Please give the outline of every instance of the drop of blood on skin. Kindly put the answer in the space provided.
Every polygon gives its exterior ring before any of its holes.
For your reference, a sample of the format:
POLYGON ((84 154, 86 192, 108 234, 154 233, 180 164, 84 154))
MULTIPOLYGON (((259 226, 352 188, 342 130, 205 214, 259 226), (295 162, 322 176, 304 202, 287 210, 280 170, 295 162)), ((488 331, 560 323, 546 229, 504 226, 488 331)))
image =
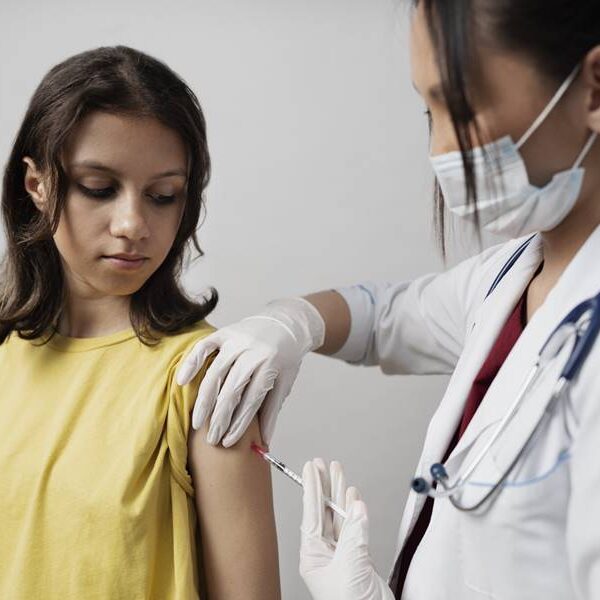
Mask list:
POLYGON ((258 454, 262 456, 266 451, 265 449, 256 444, 257 443, 252 442, 251 447, 252 450, 258 454))

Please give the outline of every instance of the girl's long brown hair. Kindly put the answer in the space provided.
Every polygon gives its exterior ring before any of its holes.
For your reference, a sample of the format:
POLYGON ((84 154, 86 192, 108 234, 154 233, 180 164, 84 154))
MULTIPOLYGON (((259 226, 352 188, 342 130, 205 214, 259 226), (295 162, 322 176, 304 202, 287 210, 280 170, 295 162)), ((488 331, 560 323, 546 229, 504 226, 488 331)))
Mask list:
POLYGON ((102 47, 73 56, 52 68, 35 91, 15 140, 4 174, 1 204, 7 243, 0 279, 0 345, 13 330, 23 339, 36 339, 54 326, 64 306, 65 290, 63 273, 59 254, 52 237, 57 228, 70 183, 61 162, 62 151, 70 134, 86 115, 98 111, 155 118, 179 134, 186 145, 189 165, 186 202, 180 226, 170 251, 162 264, 131 298, 129 318, 138 338, 149 345, 158 341, 162 334, 174 333, 206 317, 217 304, 218 294, 212 287, 200 303, 190 300, 180 287, 179 278, 190 240, 200 256, 204 255, 195 235, 204 206, 204 191, 210 178, 210 159, 207 145, 205 120, 196 96, 180 77, 163 63, 141 52, 125 46, 102 47), (24 187, 25 167, 22 158, 30 156, 46 178, 49 210, 48 216, 37 209, 24 187))

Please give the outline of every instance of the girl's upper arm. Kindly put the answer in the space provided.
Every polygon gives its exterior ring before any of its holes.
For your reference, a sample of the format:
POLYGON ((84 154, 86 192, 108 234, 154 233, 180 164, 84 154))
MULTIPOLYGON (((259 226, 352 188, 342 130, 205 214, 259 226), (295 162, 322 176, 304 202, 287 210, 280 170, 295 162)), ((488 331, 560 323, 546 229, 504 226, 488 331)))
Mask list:
POLYGON ((202 566, 210 600, 280 600, 280 590, 277 543, 270 472, 268 464, 251 450, 251 442, 262 443, 256 417, 241 441, 233 447, 226 449, 221 446, 213 447, 206 442, 207 425, 196 431, 190 428, 189 441, 189 465, 193 481, 200 529, 202 566))

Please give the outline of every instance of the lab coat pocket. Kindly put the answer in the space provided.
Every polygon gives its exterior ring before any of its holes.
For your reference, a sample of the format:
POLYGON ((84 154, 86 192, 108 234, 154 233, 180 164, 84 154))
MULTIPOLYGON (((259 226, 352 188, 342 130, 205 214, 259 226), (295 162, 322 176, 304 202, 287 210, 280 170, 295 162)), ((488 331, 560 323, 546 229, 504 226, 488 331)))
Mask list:
POLYGON ((510 463, 518 458, 517 462, 506 478, 498 502, 510 517, 514 527, 516 523, 548 521, 564 518, 570 487, 569 463, 570 459, 570 436, 560 415, 554 415, 538 432, 530 444, 520 453, 519 449, 502 446, 491 455, 499 471, 503 473, 510 468, 510 463))
MULTIPOLYGON (((528 598, 526 591, 530 585, 529 570, 542 572, 553 564, 553 577, 548 579, 541 578, 537 585, 538 597, 551 598, 569 598, 569 591, 557 588, 556 582, 570 582, 570 577, 565 546, 566 521, 570 490, 570 455, 567 432, 562 421, 557 414, 541 428, 534 441, 525 451, 507 477, 492 505, 489 516, 490 527, 494 542, 493 558, 498 570, 494 574, 494 590, 500 590, 499 597, 528 598), (501 573, 513 573, 510 581, 503 580, 501 573)), ((500 474, 503 476, 519 449, 501 445, 492 455, 500 474)))

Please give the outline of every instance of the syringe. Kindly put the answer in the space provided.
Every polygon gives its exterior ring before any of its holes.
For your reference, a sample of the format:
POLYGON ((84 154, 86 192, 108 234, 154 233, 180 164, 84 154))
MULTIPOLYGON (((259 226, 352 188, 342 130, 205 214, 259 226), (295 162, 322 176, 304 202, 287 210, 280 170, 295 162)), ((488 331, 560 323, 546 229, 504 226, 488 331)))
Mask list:
MULTIPOLYGON (((261 456, 274 467, 294 481, 298 485, 303 488, 303 481, 301 477, 282 462, 275 458, 265 449, 252 442, 251 449, 261 456)), ((326 497, 324 499, 325 505, 329 507, 341 517, 345 519, 347 518, 347 513, 333 502, 330 498, 326 497)))

